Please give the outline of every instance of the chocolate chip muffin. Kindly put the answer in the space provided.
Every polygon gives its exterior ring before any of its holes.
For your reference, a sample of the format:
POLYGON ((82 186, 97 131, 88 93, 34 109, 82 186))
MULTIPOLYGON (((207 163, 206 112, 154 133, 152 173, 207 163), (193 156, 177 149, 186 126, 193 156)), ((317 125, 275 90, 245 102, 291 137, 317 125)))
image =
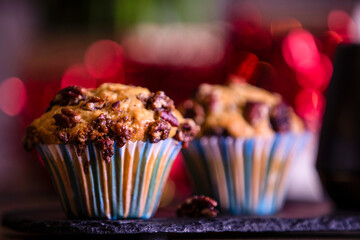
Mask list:
POLYGON ((281 208, 285 196, 287 179, 293 162, 306 143, 308 136, 301 119, 294 113, 293 109, 282 100, 281 96, 239 81, 232 81, 225 85, 218 85, 202 84, 192 99, 185 101, 180 108, 185 117, 190 117, 202 127, 196 139, 190 143, 189 148, 182 150, 187 167, 194 180, 196 194, 202 194, 210 196, 218 201, 222 210, 234 214, 272 214, 281 208))
POLYGON ((67 87, 58 92, 47 108, 47 112, 37 119, 33 121, 27 129, 23 142, 25 148, 30 150, 36 146, 39 151, 52 176, 64 208, 69 217, 121 218, 134 217, 149 218, 155 211, 161 195, 162 188, 174 160, 182 145, 186 146, 199 131, 199 127, 190 119, 183 118, 179 111, 175 109, 173 101, 161 91, 154 93, 145 88, 118 84, 104 84, 95 89, 87 89, 76 86, 67 87))
POLYGON ((294 113, 293 109, 282 100, 281 96, 245 83, 239 83, 232 81, 225 85, 219 85, 201 84, 194 98, 188 100, 183 103, 180 109, 185 117, 193 118, 197 124, 201 125, 201 131, 199 136, 210 136, 214 135, 219 136, 246 137, 259 136, 269 136, 281 132, 281 133, 288 132, 300 133, 304 131, 304 125, 301 119, 294 113))
POLYGON ((140 140, 155 143, 168 138, 173 138, 181 142, 186 145, 198 131, 198 126, 190 119, 184 119, 180 113, 176 110, 173 101, 161 91, 154 93, 145 88, 130 86, 119 84, 104 84, 96 89, 87 89, 76 86, 71 86, 60 90, 51 102, 46 113, 32 123, 27 129, 25 137, 23 142, 26 149, 30 150, 37 144, 72 144, 76 146, 80 156, 88 142, 94 142, 98 149, 103 153, 103 157, 106 161, 110 161, 112 154, 111 150, 114 144, 120 148, 125 145, 128 141, 135 141, 140 140))

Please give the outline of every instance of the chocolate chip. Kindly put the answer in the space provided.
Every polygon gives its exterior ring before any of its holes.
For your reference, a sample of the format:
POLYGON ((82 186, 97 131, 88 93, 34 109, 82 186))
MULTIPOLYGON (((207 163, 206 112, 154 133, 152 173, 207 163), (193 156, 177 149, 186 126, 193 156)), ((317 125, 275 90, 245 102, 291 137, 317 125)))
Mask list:
POLYGON ((152 93, 150 97, 147 101, 146 108, 151 110, 158 111, 162 111, 164 110, 170 112, 175 108, 173 100, 171 100, 168 96, 167 97, 163 91, 159 91, 155 93, 152 93))
POLYGON ((97 109, 102 109, 104 107, 105 103, 106 102, 102 99, 96 96, 94 96, 87 100, 81 107, 82 109, 91 111, 97 109))
POLYGON ((150 126, 147 133, 149 141, 149 142, 154 143, 156 143, 160 141, 161 140, 165 140, 169 135, 171 128, 170 124, 167 122, 161 119, 159 119, 150 125, 150 126))
POLYGON ((178 127, 179 125, 178 119, 170 112, 166 111, 162 111, 158 114, 160 114, 160 118, 161 118, 168 122, 173 126, 178 127))
POLYGON ((270 116, 270 122, 273 128, 276 132, 282 132, 289 131, 290 129, 290 107, 286 104, 282 102, 274 107, 271 111, 270 116))
POLYGON ((184 103, 179 106, 179 109, 185 118, 189 118, 193 119, 196 123, 200 125, 204 122, 205 118, 205 111, 203 107, 198 103, 192 100, 186 100, 184 103))
POLYGON ((70 140, 69 139, 68 133, 61 128, 59 128, 55 130, 55 134, 58 138, 60 140, 64 143, 66 143, 70 140))
POLYGON ((70 122, 70 121, 69 117, 66 116, 62 114, 56 114, 52 117, 55 119, 55 125, 59 126, 63 128, 69 128, 73 125, 70 122))
POLYGON ((220 106, 219 103, 219 95, 214 91, 210 85, 206 84, 205 84, 201 86, 197 92, 195 97, 197 100, 199 104, 201 104, 206 112, 217 112, 220 106))
POLYGON ((76 123, 80 121, 81 120, 81 116, 80 115, 76 113, 77 112, 73 110, 68 108, 62 108, 61 110, 62 114, 63 114, 69 117, 69 118, 73 118, 71 119, 76 123))
POLYGON ((49 106, 46 111, 50 111, 52 107, 53 106, 58 105, 62 106, 71 105, 76 105, 81 101, 86 99, 87 97, 85 88, 84 88, 77 86, 69 86, 59 91, 52 100, 49 105, 49 106))
POLYGON ((55 125, 59 126, 63 128, 70 128, 72 127, 81 120, 81 116, 74 111, 74 110, 67 108, 63 108, 62 110, 61 108, 61 113, 56 114, 52 117, 55 119, 55 125))
POLYGON ((86 143, 88 139, 89 131, 91 131, 91 127, 90 129, 85 128, 81 128, 83 129, 78 130, 76 134, 74 135, 76 136, 75 141, 79 144, 86 144, 86 143))
POLYGON ((111 158, 114 154, 114 140, 113 140, 109 138, 106 138, 102 139, 98 139, 95 143, 95 145, 100 152, 103 159, 108 163, 110 163, 111 159, 111 158))
POLYGON ((86 145, 88 144, 82 143, 75 143, 74 146, 75 144, 76 151, 78 156, 81 156, 84 152, 86 148, 86 145))
POLYGON ((198 218, 201 217, 205 217, 212 218, 217 216, 218 212, 216 208, 217 204, 217 202, 209 197, 203 196, 194 196, 187 199, 180 205, 178 207, 176 212, 177 216, 182 217, 194 217, 198 218))
POLYGON ((267 118, 268 118, 269 112, 269 108, 265 103, 257 102, 247 102, 245 106, 243 111, 244 117, 252 126, 256 126, 257 125, 263 120, 267 118))
POLYGON ((193 120, 189 119, 185 119, 185 121, 181 124, 177 130, 176 135, 175 133, 174 139, 175 139, 182 142, 184 148, 187 148, 189 142, 196 136, 199 131, 199 126, 196 125, 193 120))
POLYGON ((118 109, 120 105, 120 101, 117 101, 112 104, 112 109, 117 110, 118 109))
POLYGON ((108 128, 109 122, 109 121, 103 113, 101 113, 94 121, 93 119, 92 125, 94 129, 100 132, 106 133, 110 130, 108 128))
POLYGON ((88 128, 82 128, 77 131, 75 135, 73 135, 73 139, 70 140, 72 144, 74 144, 76 148, 77 153, 80 157, 82 155, 87 146, 89 137, 89 133, 93 131, 92 127, 88 128))
POLYGON ((122 147, 131 139, 134 133, 134 130, 130 127, 125 124, 126 123, 117 122, 113 127, 114 137, 116 141, 117 147, 121 148, 122 147))

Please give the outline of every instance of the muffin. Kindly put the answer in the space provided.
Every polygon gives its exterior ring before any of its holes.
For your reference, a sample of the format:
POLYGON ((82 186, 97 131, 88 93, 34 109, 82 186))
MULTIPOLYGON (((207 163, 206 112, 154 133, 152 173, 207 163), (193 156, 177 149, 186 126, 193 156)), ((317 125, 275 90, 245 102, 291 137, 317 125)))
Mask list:
POLYGON ((188 148, 182 151, 187 167, 194 181, 196 194, 204 194, 215 198, 220 204, 221 210, 233 214, 271 214, 280 209, 284 201, 288 177, 291 167, 297 155, 305 145, 308 134, 306 132, 302 120, 294 113, 293 109, 282 100, 281 96, 242 82, 232 81, 225 85, 219 85, 201 84, 193 98, 184 102, 181 107, 184 116, 193 118, 196 123, 202 127, 197 138, 190 143, 188 148))
POLYGON ((200 128, 190 119, 184 119, 174 106, 174 102, 161 91, 154 93, 145 88, 118 84, 104 84, 95 89, 87 89, 76 86, 70 86, 59 91, 50 103, 46 113, 34 121, 27 128, 23 142, 25 149, 30 150, 36 147, 49 171, 65 212, 71 218, 103 218, 108 219, 131 218, 150 218, 157 209, 163 188, 174 160, 183 145, 187 145, 200 128))

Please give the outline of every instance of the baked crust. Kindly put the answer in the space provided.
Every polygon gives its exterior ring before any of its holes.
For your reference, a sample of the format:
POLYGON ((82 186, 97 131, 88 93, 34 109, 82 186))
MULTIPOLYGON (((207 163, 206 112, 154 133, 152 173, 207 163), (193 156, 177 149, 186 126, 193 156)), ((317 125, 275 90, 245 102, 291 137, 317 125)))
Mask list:
POLYGON ((190 119, 184 119, 179 111, 175 109, 173 101, 161 91, 154 93, 145 88, 111 83, 106 83, 95 89, 87 89, 75 86, 68 87, 60 91, 51 102, 47 112, 39 118, 34 120, 27 129, 23 142, 26 149, 30 150, 37 144, 50 144, 69 143, 77 146, 80 154, 82 149, 90 142, 94 142, 98 146, 113 145, 115 141, 119 147, 123 146, 127 141, 148 140, 153 143, 173 137, 177 140, 187 144, 198 131, 199 127, 190 119), (183 131, 183 125, 187 128, 183 131), (191 129, 189 134, 189 125, 191 129), (179 137, 180 134, 183 138, 179 137))
POLYGON ((277 132, 290 132, 299 133, 305 130, 303 122, 294 112, 292 108, 283 102, 282 97, 278 94, 269 92, 263 89, 253 86, 241 81, 236 80, 230 81, 225 85, 219 85, 201 84, 198 89, 193 98, 184 102, 179 108, 184 116, 193 118, 199 126, 201 124, 201 130, 199 136, 216 135, 239 137, 270 136, 277 132))

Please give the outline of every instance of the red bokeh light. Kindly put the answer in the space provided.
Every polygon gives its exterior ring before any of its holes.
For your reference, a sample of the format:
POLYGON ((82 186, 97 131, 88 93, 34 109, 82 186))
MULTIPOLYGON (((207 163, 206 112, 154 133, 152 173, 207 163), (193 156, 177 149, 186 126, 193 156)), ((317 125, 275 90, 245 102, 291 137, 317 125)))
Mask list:
POLYGON ((295 100, 295 109, 299 116, 300 116, 305 119, 307 123, 309 128, 315 130, 318 128, 319 121, 322 117, 324 112, 326 100, 325 99, 321 92, 318 91, 313 89, 303 89, 296 95, 295 100))
POLYGON ((332 76, 333 68, 330 58, 323 54, 320 54, 320 59, 319 63, 312 68, 307 70, 306 72, 297 72, 296 75, 296 79, 300 86, 304 88, 311 88, 316 89, 320 91, 324 91, 328 85, 332 76))
POLYGON ((254 54, 250 53, 246 53, 243 58, 242 61, 237 68, 237 70, 236 72, 239 77, 242 77, 246 79, 247 80, 249 80, 254 73, 254 72, 259 61, 258 57, 254 54))
POLYGON ((356 27, 355 23, 351 17, 345 11, 339 10, 334 10, 329 13, 327 21, 329 30, 333 31, 337 33, 341 36, 346 39, 351 39, 355 37, 356 27))
POLYGON ((319 52, 314 38, 308 31, 300 29, 301 30, 294 30, 283 40, 282 47, 282 51, 284 58, 286 62, 290 67, 296 71, 303 72, 307 72, 307 71, 316 67, 319 62, 320 58, 319 52))
POLYGON ((119 67, 117 72, 113 75, 110 77, 105 78, 97 79, 96 85, 99 86, 104 83, 125 83, 125 75, 124 71, 122 67, 119 67))
POLYGON ((113 76, 118 72, 122 65, 123 54, 122 53, 122 49, 119 44, 113 41, 107 40, 101 40, 92 44, 87 50, 84 58, 84 62, 87 70, 92 77, 97 78, 109 78, 113 76))
POLYGON ((61 83, 61 88, 64 88, 68 86, 76 85, 89 88, 93 88, 96 87, 96 79, 93 78, 87 71, 84 64, 78 63, 80 64, 75 64, 69 67, 65 72, 62 78, 61 83))
POLYGON ((174 162, 173 166, 170 172, 169 178, 174 181, 176 190, 175 195, 175 199, 178 200, 182 200, 189 196, 191 193, 193 189, 192 188, 186 171, 186 167, 183 158, 181 154, 180 153, 174 162))
POLYGON ((297 29, 301 29, 302 27, 302 25, 300 21, 295 18, 287 18, 285 19, 280 18, 272 20, 272 21, 270 25, 270 32, 273 37, 281 37, 283 36, 292 30, 297 29))
POLYGON ((19 78, 13 77, 5 80, 0 86, 0 107, 2 111, 6 114, 10 116, 15 116, 19 114, 22 110, 25 104, 27 96, 27 93, 26 88, 24 84, 19 78))

